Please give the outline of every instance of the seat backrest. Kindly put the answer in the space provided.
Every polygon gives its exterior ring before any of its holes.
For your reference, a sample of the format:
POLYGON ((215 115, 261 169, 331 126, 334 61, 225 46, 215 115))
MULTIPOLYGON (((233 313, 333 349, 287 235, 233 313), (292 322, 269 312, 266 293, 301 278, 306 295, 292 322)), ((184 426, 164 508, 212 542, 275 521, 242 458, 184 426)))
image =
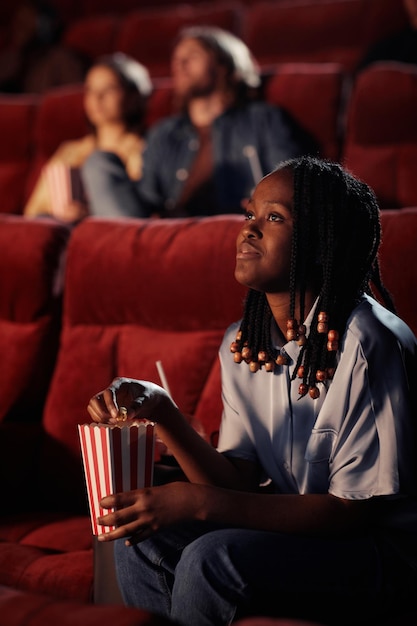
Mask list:
POLYGON ((30 95, 19 95, 14 96, 0 95, 0 134, 1 138, 0 147, 0 213, 6 213, 21 214, 24 204, 24 191, 26 179, 28 174, 34 148, 34 141, 33 126, 38 104, 38 97, 30 95))
POLYGON ((267 80, 265 88, 265 94, 266 100, 287 110, 292 116, 313 138, 319 147, 321 156, 336 160, 340 157, 341 141, 341 115, 346 83, 346 75, 341 65, 333 63, 289 63, 276 66, 273 73, 267 80))
POLYGON ((184 27, 198 24, 216 26, 237 34, 240 29, 240 13, 239 6, 234 3, 205 4, 201 6, 189 4, 152 9, 140 9, 128 13, 123 19, 116 42, 116 48, 144 64, 148 69, 152 77, 168 77, 170 73, 170 60, 173 46, 180 30, 184 27))
POLYGON ((415 295, 417 291, 417 264, 415 260, 415 253, 417 238, 417 206, 395 210, 386 210, 381 212, 381 219, 383 235, 380 251, 380 257, 381 271, 384 283, 393 296, 399 316, 409 325, 417 336, 417 310, 415 302, 415 295))
POLYGON ((174 400, 187 415, 199 418, 208 437, 218 428, 222 409, 220 392, 217 353, 224 333, 229 324, 241 316, 244 290, 234 279, 235 241, 243 217, 234 215, 218 217, 164 220, 127 220, 110 221, 88 218, 74 229, 68 249, 61 347, 44 414, 44 425, 49 438, 43 457, 46 484, 57 479, 56 489, 68 502, 81 494, 84 506, 84 490, 76 479, 82 480, 77 425, 90 421, 86 408, 91 396, 107 386, 115 376, 126 376, 161 383, 155 361, 161 361, 174 400), (59 466, 59 475, 51 477, 49 468, 59 466))
POLYGON ((395 208, 417 205, 417 67, 393 62, 383 62, 370 66, 357 76, 347 109, 346 131, 343 152, 343 159, 347 167, 371 186, 377 194, 381 208, 395 208))
POLYGON ((35 143, 34 156, 26 184, 26 195, 28 196, 33 189, 42 167, 46 161, 64 141, 80 138, 88 132, 88 127, 83 105, 83 85, 72 86, 53 89, 49 91, 41 98, 34 122, 34 139, 35 143))
MULTIPOLYGON (((44 485, 48 485, 48 494, 53 490, 56 507, 85 506, 84 482, 81 466, 77 424, 91 421, 86 409, 90 396, 105 388, 117 375, 160 382, 156 362, 161 360, 173 398, 186 414, 201 423, 208 439, 214 442, 222 411, 219 363, 217 353, 226 328, 241 316, 245 289, 234 280, 235 240, 242 223, 242 216, 226 215, 212 218, 190 218, 166 220, 106 220, 89 217, 74 229, 68 246, 62 331, 59 355, 46 402, 43 421, 47 437, 42 456, 41 478, 44 485), (51 474, 51 467, 60 468, 51 474)), ((417 232, 417 208, 383 213, 382 220, 384 238, 381 253, 382 277, 395 298, 399 313, 416 333, 417 318, 411 295, 417 290, 417 267, 413 260, 417 232)))
POLYGON ((57 354, 61 317, 62 278, 63 262, 69 232, 67 228, 51 220, 32 220, 17 216, 0 214, 0 421, 40 421, 45 400, 57 354))
POLYGON ((292 0, 267 0, 250 4, 243 13, 242 36, 263 68, 271 64, 287 62, 338 62, 349 72, 354 70, 372 43, 392 33, 400 31, 407 23, 406 14, 401 2, 396 0, 292 0))
POLYGON ((165 117, 175 114, 174 93, 171 78, 160 78, 153 81, 153 90, 149 98, 145 120, 146 129, 165 117))
POLYGON ((115 43, 120 22, 120 16, 111 14, 97 14, 97 15, 80 18, 70 23, 63 36, 63 42, 71 49, 82 55, 91 63, 99 56, 111 53, 115 51, 115 43))
MULTIPOLYGON (((83 0, 81 10, 83 16, 95 16, 101 14, 117 13, 119 15, 125 14, 138 8, 146 8, 153 9, 160 6, 163 9, 170 7, 176 8, 178 4, 185 4, 187 3, 180 0, 139 0, 119 0, 116 4, 114 0, 83 0)), ((193 0, 192 5, 201 3, 206 4, 208 0, 193 0)))

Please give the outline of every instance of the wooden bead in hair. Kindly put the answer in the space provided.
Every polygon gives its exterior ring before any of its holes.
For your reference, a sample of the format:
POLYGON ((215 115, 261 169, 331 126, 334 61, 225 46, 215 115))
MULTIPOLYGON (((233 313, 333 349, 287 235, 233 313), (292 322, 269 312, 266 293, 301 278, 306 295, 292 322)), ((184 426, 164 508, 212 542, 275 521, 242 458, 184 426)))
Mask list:
POLYGON ((327 376, 327 374, 325 370, 317 370, 316 373, 316 380, 319 382, 323 382, 326 380, 327 376))
POLYGON ((298 335, 297 329, 298 327, 297 320, 293 319, 295 318, 291 318, 287 320, 286 329, 286 337, 287 341, 291 341, 297 339, 298 335))
POLYGON ((307 342, 306 333, 306 326, 302 323, 298 328, 298 332, 297 343, 300 347, 304 346, 307 342))
POLYGON ((278 365, 283 365, 287 364, 288 360, 286 356, 280 353, 277 357, 276 356, 275 363, 278 365))
POLYGON ((318 317, 317 331, 320 335, 321 334, 328 332, 328 321, 329 317, 327 313, 323 311, 319 312, 318 317))
POLYGON ((338 343, 339 335, 338 331, 334 330, 329 330, 327 338, 327 350, 330 351, 337 351, 339 346, 339 341, 338 343))
POLYGON ((312 399, 316 399, 320 396, 320 392, 317 386, 311 386, 309 389, 309 395, 312 399))
POLYGON ((308 392, 308 385, 304 383, 302 383, 299 385, 298 392, 300 397, 301 397, 305 396, 308 392))
POLYGON ((250 360, 252 357, 252 352, 250 348, 246 345, 242 348, 242 358, 247 361, 251 361, 250 360))

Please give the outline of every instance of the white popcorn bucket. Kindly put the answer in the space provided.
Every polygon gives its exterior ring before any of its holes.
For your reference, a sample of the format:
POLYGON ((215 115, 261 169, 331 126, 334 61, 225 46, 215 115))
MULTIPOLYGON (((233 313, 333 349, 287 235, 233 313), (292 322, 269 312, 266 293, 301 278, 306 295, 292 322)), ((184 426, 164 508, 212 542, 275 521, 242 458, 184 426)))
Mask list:
POLYGON ((124 492, 152 485, 153 479, 155 428, 154 422, 135 422, 113 425, 92 423, 78 426, 91 521, 93 536, 115 529, 111 526, 105 526, 97 524, 97 517, 106 514, 110 511, 99 506, 99 502, 105 496, 115 493, 124 492))

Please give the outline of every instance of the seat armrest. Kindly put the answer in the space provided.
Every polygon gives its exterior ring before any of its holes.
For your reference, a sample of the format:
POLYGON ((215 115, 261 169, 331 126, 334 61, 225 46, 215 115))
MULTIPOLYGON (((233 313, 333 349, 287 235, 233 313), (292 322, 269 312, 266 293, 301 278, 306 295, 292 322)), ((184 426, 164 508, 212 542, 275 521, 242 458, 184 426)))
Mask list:
POLYGON ((0 426, 0 471, 3 501, 7 506, 8 513, 20 512, 26 510, 31 510, 36 500, 38 478, 39 458, 41 453, 44 434, 41 424, 27 423, 12 423, 2 422, 0 426))

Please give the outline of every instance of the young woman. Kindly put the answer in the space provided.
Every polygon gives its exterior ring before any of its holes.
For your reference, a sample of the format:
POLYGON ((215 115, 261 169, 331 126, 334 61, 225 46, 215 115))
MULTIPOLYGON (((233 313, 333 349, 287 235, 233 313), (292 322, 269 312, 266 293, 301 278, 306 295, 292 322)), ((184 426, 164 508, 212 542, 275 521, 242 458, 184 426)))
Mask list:
MULTIPOLYGON (((89 70, 84 83, 84 110, 91 129, 90 133, 80 139, 66 142, 60 146, 45 166, 24 211, 26 217, 49 214, 56 215, 57 197, 51 197, 50 173, 57 164, 78 171, 89 155, 96 150, 112 154, 120 160, 131 180, 139 181, 142 171, 142 163, 144 120, 147 99, 151 92, 152 87, 148 71, 140 64, 121 53, 99 58, 89 70)), ((76 222, 88 213, 88 200, 80 195, 75 199, 67 202, 60 208, 58 217, 65 222, 76 222)), ((79 184, 82 185, 80 176, 79 184)))
POLYGON ((184 471, 188 480, 103 498, 102 506, 115 509, 99 521, 118 528, 99 537, 103 541, 114 540, 119 583, 126 603, 163 613, 184 626, 224 625, 250 614, 271 614, 307 618, 329 624, 370 624, 393 608, 398 615, 407 600, 413 601, 417 565, 416 436, 412 377, 416 371, 417 340, 407 325, 389 310, 393 304, 381 281, 377 256, 381 235, 378 205, 370 188, 347 173, 340 165, 305 157, 286 162, 261 180, 251 197, 237 242, 235 278, 249 288, 242 320, 228 328, 220 350, 224 406, 218 449, 211 448, 190 426, 164 390, 149 382, 120 378, 90 400, 88 411, 95 422, 114 422, 120 405, 127 408, 129 418, 158 418, 157 431, 184 471), (373 284, 388 308, 370 295, 373 284))

